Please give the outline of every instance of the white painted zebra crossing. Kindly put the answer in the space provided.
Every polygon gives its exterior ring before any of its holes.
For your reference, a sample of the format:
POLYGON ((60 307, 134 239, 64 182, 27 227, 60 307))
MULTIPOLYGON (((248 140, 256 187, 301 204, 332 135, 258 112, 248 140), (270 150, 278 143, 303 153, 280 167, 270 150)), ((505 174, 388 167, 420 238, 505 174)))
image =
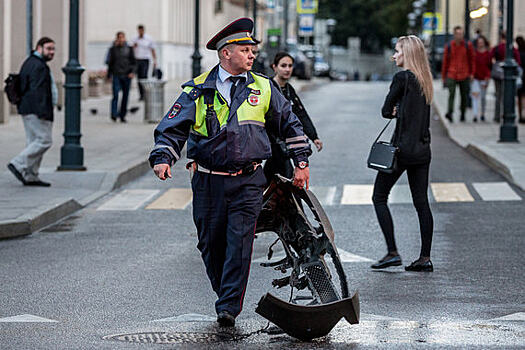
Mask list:
MULTIPOLYGON (((192 193, 190 188, 172 188, 160 194, 160 190, 140 189, 131 189, 125 190, 113 196, 96 209, 101 211, 118 210, 128 211, 143 208, 147 210, 184 210, 188 208, 192 200, 192 193)), ((433 203, 441 203, 493 201, 523 201, 522 197, 514 191, 507 182, 480 182, 472 183, 472 190, 464 183, 457 182, 443 183, 430 183, 429 190, 429 200, 433 203)), ((349 206, 354 205, 372 205, 373 184, 346 184, 341 187, 335 186, 312 186, 311 190, 319 200, 322 205, 326 207, 337 205, 349 206)), ((397 184, 392 189, 389 199, 389 204, 403 204, 412 202, 410 190, 408 184, 397 184)))

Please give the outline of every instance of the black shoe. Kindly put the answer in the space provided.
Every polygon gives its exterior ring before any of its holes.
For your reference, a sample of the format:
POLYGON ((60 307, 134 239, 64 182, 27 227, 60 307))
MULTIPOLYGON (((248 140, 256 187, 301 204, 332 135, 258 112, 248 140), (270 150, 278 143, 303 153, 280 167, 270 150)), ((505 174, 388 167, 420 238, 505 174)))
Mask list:
POLYGON ((424 262, 419 259, 413 262, 409 266, 405 266, 405 270, 407 271, 426 272, 432 272, 433 270, 433 265, 431 261, 429 260, 424 262))
POLYGON ((46 187, 50 187, 51 185, 50 183, 39 180, 35 180, 37 181, 25 181, 27 182, 23 184, 26 186, 35 186, 46 187))
POLYGON ((227 311, 222 311, 218 313, 217 321, 221 327, 234 327, 235 325, 235 317, 227 311))
POLYGON ((483 114, 480 118, 480 121, 484 122, 485 121, 485 117, 483 114))
POLYGON ((127 123, 127 120, 125 118, 121 118, 121 123, 127 123))
POLYGON ((465 122, 465 116, 463 113, 460 117, 460 122, 465 122))
POLYGON ((477 123, 478 120, 477 117, 474 117, 473 120, 474 123, 477 123))
POLYGON ((25 185, 27 184, 27 182, 22 175, 16 168, 12 163, 8 163, 7 168, 12 172, 15 177, 25 185))
POLYGON ((392 266, 398 266, 402 265, 402 261, 400 255, 393 255, 387 254, 386 256, 381 259, 376 263, 371 265, 371 268, 375 269, 379 269, 386 268, 392 266))
POLYGON ((453 121, 452 115, 451 113, 447 113, 445 116, 445 117, 451 124, 453 121))
POLYGON ((117 117, 116 116, 112 116, 110 117, 113 122, 116 122, 117 121, 117 117))

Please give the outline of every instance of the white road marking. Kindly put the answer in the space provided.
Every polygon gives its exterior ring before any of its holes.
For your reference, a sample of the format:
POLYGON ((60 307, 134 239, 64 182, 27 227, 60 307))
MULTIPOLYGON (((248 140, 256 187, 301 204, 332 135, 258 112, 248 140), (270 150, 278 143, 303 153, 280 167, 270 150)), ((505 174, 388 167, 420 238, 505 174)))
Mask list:
POLYGON ((188 314, 184 314, 182 315, 165 318, 152 321, 150 322, 212 322, 216 321, 216 317, 211 316, 207 315, 197 314, 192 313, 188 314))
MULTIPOLYGON (((342 249, 338 248, 338 252, 341 262, 345 263, 362 262, 373 262, 373 260, 346 251, 342 249)), ((275 252, 274 250, 274 254, 269 262, 266 255, 259 258, 253 260, 253 262, 259 263, 263 263, 272 262, 278 261, 285 257, 284 251, 275 252)))
POLYGON ((22 314, 20 315, 12 316, 10 317, 0 318, 0 322, 5 323, 58 323, 58 321, 44 318, 37 316, 29 314, 22 314))
POLYGON ((508 183, 504 182, 490 182, 486 183, 472 183, 473 186, 480 196, 484 201, 518 201, 522 199, 516 192, 512 190, 508 183))
POLYGON ((127 211, 136 210, 156 195, 160 191, 158 190, 132 189, 127 189, 118 194, 100 206, 97 210, 107 211, 108 210, 116 210, 127 211))
POLYGON ((412 199, 410 190, 409 185, 405 184, 397 184, 392 188, 388 201, 390 203, 412 203, 412 199))
POLYGON ((330 186, 326 187, 318 186, 320 187, 314 186, 313 185, 310 189, 311 193, 312 191, 323 207, 324 206, 330 206, 334 205, 334 201, 336 192, 336 186, 330 186))
POLYGON ((371 259, 361 256, 348 252, 342 249, 338 248, 338 252, 341 262, 374 262, 371 259))
POLYGON ((433 193, 436 202, 473 202, 474 200, 469 191, 467 187, 464 183, 431 183, 431 186, 433 193))
POLYGON ((515 313, 497 318, 493 319, 490 320, 493 321, 525 321, 525 312, 519 312, 515 313))
POLYGON ((385 316, 372 314, 361 313, 360 316, 360 321, 397 321, 402 320, 398 318, 385 316))
POLYGON ((343 188, 343 194, 341 200, 341 205, 371 205, 372 201, 373 185, 351 185, 345 184, 343 188))
POLYGON ((172 209, 179 210, 184 209, 191 203, 192 199, 192 190, 189 188, 173 188, 168 190, 158 198, 147 206, 145 209, 152 210, 152 209, 159 210, 168 210, 172 209))

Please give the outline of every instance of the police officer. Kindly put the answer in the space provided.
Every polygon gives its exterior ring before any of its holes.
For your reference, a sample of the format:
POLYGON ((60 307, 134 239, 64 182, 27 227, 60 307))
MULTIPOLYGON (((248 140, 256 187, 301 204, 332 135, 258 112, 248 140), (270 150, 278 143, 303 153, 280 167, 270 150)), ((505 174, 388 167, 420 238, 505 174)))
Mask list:
POLYGON ((241 311, 248 278, 256 220, 262 206, 262 195, 266 180, 260 163, 272 155, 267 130, 285 139, 295 165, 294 184, 299 187, 308 186, 309 178, 308 160, 311 150, 298 119, 291 111, 291 105, 266 77, 250 71, 255 57, 253 52, 256 42, 251 36, 254 22, 248 18, 240 18, 227 26, 212 38, 205 46, 211 50, 217 50, 220 63, 211 70, 184 84, 183 92, 155 130, 155 146, 148 159, 156 175, 162 180, 172 176, 170 168, 180 158, 184 143, 188 140, 187 157, 192 159, 193 218, 198 232, 198 245, 213 289, 218 297, 215 306, 220 326, 234 326, 236 317, 241 311))

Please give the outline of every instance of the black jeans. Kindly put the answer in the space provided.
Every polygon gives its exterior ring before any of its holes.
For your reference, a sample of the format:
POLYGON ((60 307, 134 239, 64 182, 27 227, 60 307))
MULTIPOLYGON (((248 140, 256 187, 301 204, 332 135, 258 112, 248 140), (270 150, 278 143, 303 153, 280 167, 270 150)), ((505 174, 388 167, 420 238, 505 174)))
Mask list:
POLYGON ((148 77, 149 61, 148 59, 137 59, 137 80, 139 89, 140 99, 144 99, 144 89, 143 85, 139 82, 142 79, 147 79, 148 77))
POLYGON ((415 206, 419 219, 422 246, 421 247, 420 256, 429 257, 430 255, 433 232, 433 219, 428 200, 427 192, 428 188, 429 169, 430 163, 418 165, 406 165, 398 164, 398 168, 394 173, 390 174, 378 172, 374 185, 373 198, 372 198, 379 223, 385 238, 387 244, 388 252, 397 251, 394 235, 394 230, 392 218, 387 203, 388 197, 392 188, 406 169, 414 206, 415 206))

